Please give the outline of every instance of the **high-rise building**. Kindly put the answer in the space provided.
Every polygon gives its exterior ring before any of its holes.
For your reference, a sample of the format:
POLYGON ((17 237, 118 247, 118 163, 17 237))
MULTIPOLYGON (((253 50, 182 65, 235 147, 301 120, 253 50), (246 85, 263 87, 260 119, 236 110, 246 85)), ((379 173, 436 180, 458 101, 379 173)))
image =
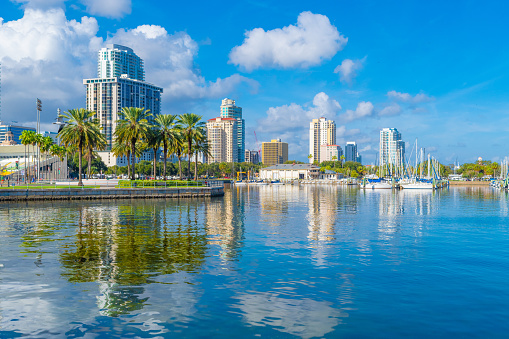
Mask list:
POLYGON ((356 142, 347 142, 345 148, 345 161, 347 161, 356 162, 358 154, 356 142))
POLYGON ((402 140, 401 135, 396 128, 385 128, 380 131, 379 166, 385 170, 387 170, 387 166, 391 171, 395 168, 399 168, 404 165, 405 151, 405 144, 402 140))
POLYGON ((238 158, 238 146, 237 142, 238 130, 237 119, 233 118, 224 118, 218 117, 213 119, 209 119, 206 124, 210 155, 208 158, 208 163, 219 162, 237 162, 238 158))
POLYGON ((245 150, 245 162, 250 163, 256 164, 260 162, 259 154, 258 151, 252 150, 245 150))
POLYGON ((19 144, 21 143, 19 138, 24 130, 26 130, 36 132, 36 129, 31 127, 26 127, 18 125, 4 123, 0 121, 0 143, 6 140, 6 135, 8 134, 12 134, 12 139, 17 143, 15 144, 19 144))
MULTIPOLYGON (((113 146, 115 130, 123 107, 137 107, 149 110, 152 115, 148 120, 152 121, 161 112, 161 95, 163 89, 144 81, 143 61, 129 48, 118 45, 110 45, 99 51, 99 78, 84 79, 83 83, 86 87, 86 109, 95 112, 107 141, 106 152, 99 152, 100 156, 107 165, 117 165, 121 166, 128 165, 125 157, 117 159, 109 152, 113 146)), ((150 150, 136 160, 152 160, 150 150)))
POLYGON ((288 143, 282 142, 281 143, 281 139, 272 139, 271 142, 262 142, 262 163, 265 165, 269 165, 282 164, 288 160, 288 143))
POLYGON ((144 64, 142 59, 134 53, 131 48, 115 44, 108 44, 106 47, 101 49, 98 54, 98 78, 109 78, 120 77, 125 74, 128 78, 141 81, 145 81, 144 64))
POLYGON ((340 161, 343 154, 343 151, 340 145, 321 145, 320 148, 320 157, 322 162, 325 161, 340 161))
POLYGON ((318 119, 314 119, 310 122, 309 141, 309 150, 311 157, 309 158, 309 162, 312 163, 315 161, 320 162, 325 161, 321 158, 320 153, 321 145, 336 145, 336 123, 323 117, 318 119))
POLYGON ((237 141, 237 145, 238 149, 237 154, 238 158, 236 162, 245 162, 245 121, 242 117, 242 108, 235 105, 235 100, 226 98, 222 100, 222 104, 220 107, 220 118, 233 118, 237 120, 237 134, 238 132, 237 141))

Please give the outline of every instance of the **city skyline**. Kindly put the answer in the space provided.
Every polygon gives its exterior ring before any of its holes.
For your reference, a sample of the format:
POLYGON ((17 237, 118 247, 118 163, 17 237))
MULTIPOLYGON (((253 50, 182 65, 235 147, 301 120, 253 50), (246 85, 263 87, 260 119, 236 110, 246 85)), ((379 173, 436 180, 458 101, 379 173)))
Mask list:
POLYGON ((85 106, 82 80, 97 77, 97 51, 113 43, 130 47, 144 60, 146 81, 163 87, 161 113, 179 114, 191 111, 203 116, 204 120, 217 116, 217 101, 229 97, 242 104, 245 123, 245 149, 256 149, 254 130, 261 142, 280 137, 291 145, 289 158, 307 162, 309 142, 306 131, 309 120, 323 116, 337 122, 337 145, 356 140, 365 165, 376 162, 380 129, 395 126, 403 135, 408 147, 414 138, 442 163, 473 162, 480 156, 487 160, 500 161, 507 155, 507 101, 504 96, 507 72, 506 47, 498 41, 509 28, 502 24, 505 2, 496 2, 482 6, 472 3, 459 5, 430 2, 424 6, 403 2, 384 4, 373 1, 358 3, 331 3, 281 2, 276 5, 263 1, 227 6, 229 15, 224 15, 224 7, 203 3, 199 12, 191 11, 188 4, 163 4, 154 1, 118 0, 102 4, 96 1, 16 1, 2 3, 0 26, 0 61, 2 65, 2 103, 1 120, 8 123, 15 119, 20 125, 35 126, 35 97, 43 99, 42 130, 51 130, 57 108, 64 110, 85 106), (280 53, 274 47, 276 43, 284 47, 280 53), (221 25, 214 24, 217 17, 223 18, 221 25), (180 13, 194 13, 192 17, 180 13))

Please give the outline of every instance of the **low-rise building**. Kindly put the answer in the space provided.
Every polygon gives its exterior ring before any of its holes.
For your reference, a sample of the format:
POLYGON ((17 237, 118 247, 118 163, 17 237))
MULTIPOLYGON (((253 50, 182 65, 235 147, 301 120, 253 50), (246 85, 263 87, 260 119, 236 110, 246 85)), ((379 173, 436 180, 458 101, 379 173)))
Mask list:
POLYGON ((274 139, 269 142, 262 142, 262 163, 266 165, 282 164, 288 160, 288 143, 282 142, 281 139, 274 139))
POLYGON ((310 164, 278 164, 271 166, 267 167, 260 170, 260 178, 264 180, 301 180, 318 179, 320 175, 320 167, 310 164))
POLYGON ((260 159, 258 151, 252 150, 246 150, 245 153, 245 162, 250 163, 256 164, 260 162, 260 159))
POLYGON ((325 161, 341 161, 341 156, 343 155, 343 151, 340 145, 327 145, 323 144, 325 145, 320 145, 320 158, 322 162, 325 161))

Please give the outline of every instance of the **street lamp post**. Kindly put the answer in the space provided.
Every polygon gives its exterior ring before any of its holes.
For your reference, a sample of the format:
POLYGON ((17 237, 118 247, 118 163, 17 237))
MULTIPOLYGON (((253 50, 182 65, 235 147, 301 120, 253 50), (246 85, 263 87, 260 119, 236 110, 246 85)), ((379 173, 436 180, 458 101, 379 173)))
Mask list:
MULTIPOLYGON (((41 133, 40 132, 40 113, 42 110, 42 104, 41 100, 37 98, 36 100, 37 118, 37 127, 36 125, 37 134, 41 133)), ((38 183, 40 180, 40 147, 38 147, 37 156, 37 177, 38 183)))

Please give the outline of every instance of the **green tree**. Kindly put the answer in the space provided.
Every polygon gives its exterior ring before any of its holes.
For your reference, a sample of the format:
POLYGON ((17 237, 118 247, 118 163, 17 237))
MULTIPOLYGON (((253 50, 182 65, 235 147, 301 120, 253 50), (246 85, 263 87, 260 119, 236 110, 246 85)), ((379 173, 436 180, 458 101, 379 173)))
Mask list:
POLYGON ((192 113, 187 113, 179 115, 178 121, 181 126, 182 132, 184 139, 187 143, 188 163, 188 172, 187 174, 188 180, 191 176, 190 168, 191 156, 193 139, 195 139, 197 134, 199 134, 200 129, 204 128, 205 124, 203 121, 201 121, 202 116, 192 113))
POLYGON ((345 156, 343 155, 340 156, 341 164, 341 168, 343 168, 343 164, 345 159, 345 156))
POLYGON ((118 140, 116 142, 126 142, 130 144, 131 148, 130 152, 132 160, 132 173, 131 180, 135 180, 135 169, 136 141, 147 138, 150 132, 152 126, 147 119, 152 116, 149 110, 145 110, 144 108, 130 107, 124 107, 120 113, 121 120, 118 123, 115 131, 115 135, 118 140))
POLYGON ((162 146, 163 144, 163 154, 164 166, 163 173, 166 178, 167 166, 167 160, 168 150, 175 141, 173 140, 177 137, 176 134, 177 125, 176 122, 176 116, 169 114, 162 114, 164 115, 159 115, 154 119, 155 123, 159 130, 162 146))
POLYGON ((28 130, 24 130, 19 138, 21 142, 25 147, 25 181, 28 181, 30 176, 30 163, 28 163, 28 167, 27 164, 27 158, 29 162, 30 162, 29 157, 30 159, 30 147, 28 146, 32 145, 35 139, 35 134, 37 134, 33 131, 28 130), (28 158, 27 156, 27 145, 28 147, 28 158))
POLYGON ((147 140, 147 146, 151 148, 153 152, 153 174, 154 180, 156 180, 157 172, 156 174, 157 158, 157 151, 160 147, 162 140, 162 139, 159 128, 158 127, 154 127, 149 134, 147 140))
POLYGON ((82 165, 83 151, 87 144, 87 140, 93 139, 98 137, 97 135, 101 134, 99 125, 96 120, 93 119, 95 112, 93 112, 82 108, 78 109, 72 109, 59 116, 67 120, 66 124, 58 134, 64 146, 76 146, 78 149, 79 162, 78 171, 79 180, 78 185, 83 185, 82 176, 82 165))
POLYGON ((182 132, 182 130, 178 128, 177 127, 174 131, 174 137, 169 145, 169 149, 171 154, 175 154, 177 156, 178 162, 178 168, 179 179, 182 180, 182 166, 181 161, 182 155, 184 151, 184 140, 182 132))

